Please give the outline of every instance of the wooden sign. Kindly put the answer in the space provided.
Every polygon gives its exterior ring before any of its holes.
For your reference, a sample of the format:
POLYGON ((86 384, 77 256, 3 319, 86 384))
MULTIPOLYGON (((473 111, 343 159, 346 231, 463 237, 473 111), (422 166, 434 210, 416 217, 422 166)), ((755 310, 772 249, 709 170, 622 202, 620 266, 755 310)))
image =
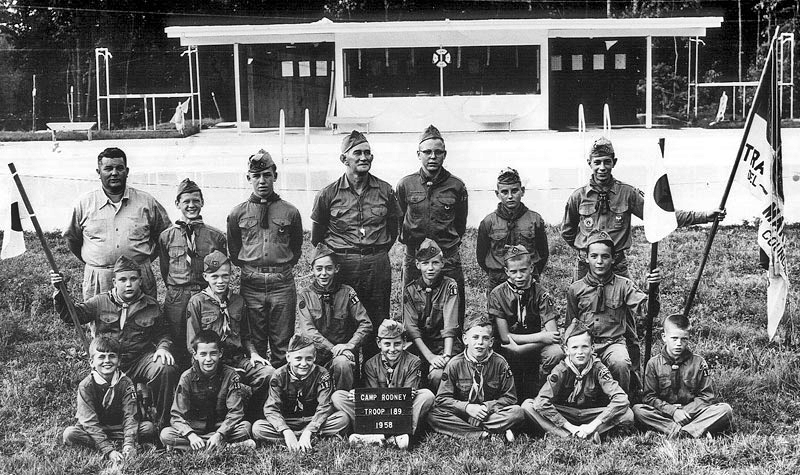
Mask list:
POLYGON ((356 388, 354 392, 355 402, 355 413, 354 432, 361 434, 410 434, 412 430, 412 388, 356 388))

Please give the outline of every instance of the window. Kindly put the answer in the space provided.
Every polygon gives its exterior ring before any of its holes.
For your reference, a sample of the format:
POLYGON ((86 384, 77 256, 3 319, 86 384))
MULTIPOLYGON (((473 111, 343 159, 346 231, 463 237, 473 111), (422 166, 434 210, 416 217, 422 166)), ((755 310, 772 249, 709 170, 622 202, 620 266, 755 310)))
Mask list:
POLYGON ((324 77, 328 75, 328 72, 327 61, 316 61, 315 64, 315 76, 320 77, 324 77))
POLYGON ((310 77, 311 75, 310 61, 299 61, 298 64, 299 73, 299 77, 310 77))
POLYGON ((583 56, 581 55, 572 55, 571 58, 572 68, 570 68, 574 71, 578 71, 583 70, 583 56))
POLYGON ((605 57, 603 54, 594 54, 593 57, 593 69, 596 70, 603 70, 605 67, 604 61, 605 57))
POLYGON ((626 54, 615 54, 615 69, 619 70, 623 70, 626 69, 626 54))
POLYGON ((294 74, 293 62, 291 61, 282 61, 281 64, 282 77, 292 77, 294 74))
POLYGON ((562 69, 562 57, 559 55, 553 55, 555 56, 551 56, 551 62, 550 60, 551 67, 551 71, 561 71, 562 69))

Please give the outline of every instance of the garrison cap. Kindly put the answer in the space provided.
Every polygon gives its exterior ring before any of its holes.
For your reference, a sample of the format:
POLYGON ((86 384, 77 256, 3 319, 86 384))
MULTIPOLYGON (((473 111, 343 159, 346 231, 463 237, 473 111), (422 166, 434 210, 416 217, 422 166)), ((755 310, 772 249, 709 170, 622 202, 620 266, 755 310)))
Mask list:
POLYGON ((589 155, 589 159, 596 157, 610 157, 614 158, 615 154, 613 146, 609 138, 603 137, 599 137, 593 144, 589 155))
POLYGON ((443 137, 441 135, 440 131, 433 125, 429 125, 422 133, 419 138, 419 143, 423 142, 430 139, 438 139, 444 141, 443 137))
POLYGON ((310 261, 313 264, 317 260, 328 256, 332 256, 334 263, 336 263, 336 257, 334 251, 322 242, 321 242, 313 249, 310 261))
POLYGON ((203 259, 204 266, 203 267, 203 272, 208 273, 212 273, 217 271, 224 264, 229 262, 229 257, 222 252, 218 250, 214 250, 203 259))
POLYGON ((486 315, 479 315, 465 320, 463 332, 466 333, 472 328, 478 326, 487 326, 492 327, 492 322, 490 318, 486 315))
POLYGON ((300 350, 307 347, 315 345, 311 339, 301 334, 294 334, 291 338, 289 342, 287 352, 291 352, 300 350))
POLYGON ((404 330, 403 325, 399 322, 395 320, 389 319, 385 319, 380 325, 377 332, 377 338, 381 339, 384 338, 390 339, 395 338, 402 336, 404 330))
POLYGON ((262 148, 255 154, 250 156, 248 160, 248 173, 259 173, 274 167, 276 166, 270 154, 262 148))
POLYGON ((511 259, 521 256, 526 255, 530 255, 530 253, 526 247, 520 244, 516 244, 518 245, 510 246, 506 245, 504 248, 503 260, 506 262, 511 259))
POLYGON ((359 144, 368 142, 365 136, 361 132, 354 130, 343 139, 341 147, 341 153, 343 154, 347 152, 359 144))
POLYGON ((610 235, 604 231, 596 230, 592 231, 587 240, 587 249, 592 244, 599 243, 603 243, 607 244, 610 248, 612 253, 615 253, 614 249, 615 247, 614 242, 610 235))
POLYGON ((507 167, 501 170, 497 178, 497 184, 510 184, 521 183, 521 179, 518 171, 513 168, 507 167))
POLYGON ((420 245, 415 255, 416 261, 427 261, 440 254, 442 254, 442 251, 438 244, 433 240, 429 238, 425 238, 420 245))
POLYGON ((564 336, 564 345, 572 337, 587 333, 591 336, 593 336, 591 330, 586 324, 581 321, 576 319, 569 325, 565 331, 564 336))
POLYGON ((177 189, 176 200, 180 199, 180 196, 184 193, 201 192, 200 188, 195 182, 188 178, 186 178, 180 182, 177 189))
POLYGON ((114 273, 120 272, 131 271, 136 271, 142 273, 139 264, 135 261, 128 257, 123 255, 118 258, 114 265, 113 270, 114 273))

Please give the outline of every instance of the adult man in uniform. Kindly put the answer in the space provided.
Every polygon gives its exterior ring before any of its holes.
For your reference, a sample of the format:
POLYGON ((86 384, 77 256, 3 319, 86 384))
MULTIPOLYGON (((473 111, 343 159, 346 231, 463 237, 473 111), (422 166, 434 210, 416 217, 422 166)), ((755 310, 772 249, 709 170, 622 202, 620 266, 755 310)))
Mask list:
POLYGON ((158 255, 157 247, 159 236, 171 223, 167 213, 163 206, 149 194, 126 185, 129 172, 126 154, 119 148, 111 147, 104 150, 98 155, 96 171, 100 178, 102 188, 83 195, 74 208, 71 220, 64 234, 67 243, 74 255, 84 263, 83 296, 84 301, 96 295, 112 289, 113 267, 118 258, 124 255, 135 260, 141 267, 143 293, 157 298, 156 285, 150 262, 158 255))
MULTIPOLYGON (((354 129, 342 142, 340 160, 346 168, 343 176, 320 191, 315 198, 311 218, 313 222, 311 240, 313 245, 323 242, 334 251, 340 270, 339 274, 340 282, 348 285, 354 289, 370 317, 374 328, 378 328, 381 322, 389 317, 391 286, 391 269, 388 252, 397 237, 400 211, 394 192, 388 183, 370 174, 373 157, 370 145, 364 135, 354 129)), ((374 339, 366 339, 363 350, 365 360, 378 353, 378 348, 374 339)))
POLYGON ((274 191, 274 184, 277 177, 277 168, 269 153, 260 149, 255 155, 250 156, 247 177, 254 191, 249 199, 233 208, 227 219, 227 230, 229 255, 233 263, 241 268, 241 294, 249 310, 250 339, 261 357, 269 359, 273 367, 277 368, 286 363, 286 350, 295 326, 296 288, 293 269, 300 257, 303 235, 301 217, 296 207, 285 201, 274 191))
POLYGON ((420 243, 426 238, 432 238, 443 251, 444 265, 443 274, 457 282, 459 302, 458 316, 459 326, 463 325, 465 305, 465 294, 464 279, 459 250, 462 238, 466 229, 468 206, 467 190, 463 181, 453 175, 442 166, 447 154, 444 140, 436 127, 431 125, 420 135, 417 156, 422 164, 420 170, 401 179, 397 186, 398 201, 403 215, 403 221, 399 239, 406 247, 404 262, 404 287, 421 275, 415 264, 415 256, 420 243))

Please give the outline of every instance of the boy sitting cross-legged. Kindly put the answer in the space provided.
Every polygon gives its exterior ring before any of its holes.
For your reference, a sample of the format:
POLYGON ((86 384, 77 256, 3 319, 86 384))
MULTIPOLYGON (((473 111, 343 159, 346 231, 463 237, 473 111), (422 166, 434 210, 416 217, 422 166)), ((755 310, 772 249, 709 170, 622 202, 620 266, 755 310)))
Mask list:
POLYGON ((287 364, 276 370, 271 380, 269 397, 264 408, 265 419, 257 421, 253 426, 253 435, 255 440, 277 443, 284 442, 291 452, 311 450, 311 435, 338 436, 348 427, 348 416, 342 411, 331 412, 332 381, 327 369, 315 364, 316 353, 313 341, 303 335, 295 334, 288 343, 287 364))
POLYGON ((124 457, 136 455, 136 440, 152 439, 155 435, 155 426, 150 422, 137 420, 137 406, 134 383, 119 368, 120 342, 114 338, 106 335, 99 335, 92 340, 89 349, 91 372, 78 386, 77 407, 76 416, 77 424, 66 428, 63 434, 64 445, 79 445, 96 448, 113 463, 120 463, 124 457), (122 441, 122 452, 118 451, 115 443, 122 441))
POLYGON ((693 353, 689 347, 689 342, 691 329, 689 319, 681 314, 673 314, 664 320, 662 337, 664 344, 661 353, 651 358, 646 367, 644 381, 643 404, 637 404, 632 408, 638 423, 666 434, 671 438, 689 436, 696 438, 724 430, 729 426, 732 416, 732 408, 726 403, 713 403, 714 395, 708 365, 703 357, 693 353))
MULTIPOLYGON (((388 443, 404 450, 408 448, 410 436, 416 433, 419 423, 427 414, 435 402, 433 393, 427 389, 418 389, 421 377, 420 361, 418 357, 403 350, 405 342, 402 323, 387 318, 381 323, 377 333, 377 342, 380 353, 369 359, 364 365, 363 371, 367 388, 412 388, 413 403, 412 408, 412 434, 405 434, 389 437, 379 434, 372 435, 354 434, 350 436, 350 443, 368 443, 381 444, 388 443)), ((339 390, 334 393, 332 400, 335 408, 346 413, 352 423, 355 419, 354 391, 339 390)))
POLYGON ((505 433, 505 440, 513 443, 514 435, 511 428, 524 421, 523 412, 517 402, 513 375, 506 360, 492 350, 493 340, 493 332, 491 320, 484 315, 466 320, 463 339, 465 346, 464 352, 457 355, 448 363, 442 376, 442 382, 436 397, 436 404, 429 414, 428 421, 433 430, 453 437, 487 439, 494 433, 505 433))
POLYGON ((316 364, 323 366, 330 371, 336 390, 349 390, 353 388, 355 375, 356 355, 365 339, 371 336, 373 329, 371 321, 353 288, 338 282, 337 277, 339 270, 335 253, 323 243, 318 243, 311 256, 312 273, 314 279, 310 285, 299 292, 296 325, 296 333, 304 335, 313 341, 316 349, 316 364))
POLYGON ((526 417, 547 433, 563 437, 574 436, 583 439, 590 439, 596 443, 600 443, 600 434, 609 430, 620 423, 633 424, 633 414, 629 407, 628 397, 603 363, 592 354, 592 335, 588 328, 579 321, 574 323, 565 331, 565 346, 566 358, 554 368, 535 399, 526 399, 522 405, 526 417))
POLYGON ((182 374, 175 396, 171 412, 171 427, 167 427, 162 430, 160 436, 163 445, 168 449, 214 451, 222 448, 228 443, 254 448, 255 444, 250 435, 250 423, 243 420, 244 410, 239 377, 234 369, 221 363, 223 352, 219 335, 211 330, 201 330, 194 338, 192 342, 193 366, 182 374))

